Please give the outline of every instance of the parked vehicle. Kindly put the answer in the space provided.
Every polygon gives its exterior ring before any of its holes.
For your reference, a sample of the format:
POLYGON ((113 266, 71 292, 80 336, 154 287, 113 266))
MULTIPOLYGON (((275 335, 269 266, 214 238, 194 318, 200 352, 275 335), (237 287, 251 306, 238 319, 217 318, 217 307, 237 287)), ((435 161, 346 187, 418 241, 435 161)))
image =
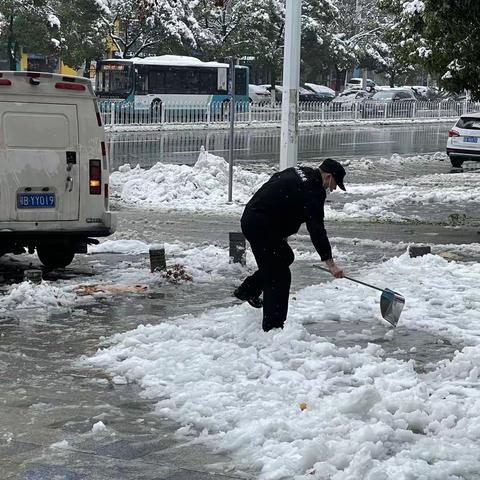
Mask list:
MULTIPOLYGON (((302 87, 299 87, 299 102, 314 102, 319 101, 315 93, 302 87)), ((282 102, 283 96, 283 89, 282 85, 275 85, 275 98, 277 102, 282 102)), ((270 94, 271 90, 271 85, 260 85, 267 89, 270 94)))
POLYGON ((250 103, 258 104, 259 103, 266 103, 270 101, 271 95, 269 90, 264 87, 251 84, 249 86, 249 99, 250 103))
POLYGON ((7 253, 21 254, 27 249, 31 254, 36 250, 40 261, 48 268, 64 267, 71 263, 76 253, 87 253, 87 244, 99 242, 94 238, 111 235, 115 229, 115 218, 109 210, 108 202, 109 166, 106 149, 104 129, 90 80, 84 78, 45 73, 23 72, 0 72, 0 119, 1 124, 0 149, 0 255, 7 253))
POLYGON ((363 90, 349 90, 343 92, 338 96, 331 101, 330 106, 334 111, 338 111, 353 110, 369 98, 369 93, 363 90))
POLYGON ((480 113, 470 113, 461 116, 449 132, 448 136, 446 152, 449 157, 453 167, 460 168, 465 160, 473 160, 480 161, 480 113))
POLYGON ((363 105, 363 118, 379 118, 386 117, 409 118, 413 115, 414 104, 416 99, 413 93, 410 89, 405 89, 400 88, 396 89, 383 90, 376 93, 366 102, 363 105))
POLYGON ((349 79, 345 86, 346 91, 347 90, 354 89, 361 89, 366 91, 370 93, 375 91, 376 84, 373 80, 369 79, 366 80, 366 83, 365 87, 363 83, 364 83, 362 78, 355 77, 349 79))
POLYGON ((305 88, 313 92, 317 97, 317 101, 328 102, 334 99, 336 95, 334 90, 328 87, 311 83, 305 83, 305 88))

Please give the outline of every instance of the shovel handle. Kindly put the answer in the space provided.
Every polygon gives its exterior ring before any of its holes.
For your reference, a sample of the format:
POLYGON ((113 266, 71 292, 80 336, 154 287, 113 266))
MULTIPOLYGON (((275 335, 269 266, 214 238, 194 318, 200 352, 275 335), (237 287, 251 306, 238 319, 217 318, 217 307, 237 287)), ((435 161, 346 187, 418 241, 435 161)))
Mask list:
MULTIPOLYGON (((349 280, 367 287, 383 292, 385 290, 380 288, 369 284, 359 280, 344 275, 343 278, 345 278, 349 280)), ((317 265, 313 265, 317 268, 326 272, 331 273, 330 270, 324 267, 317 265)))

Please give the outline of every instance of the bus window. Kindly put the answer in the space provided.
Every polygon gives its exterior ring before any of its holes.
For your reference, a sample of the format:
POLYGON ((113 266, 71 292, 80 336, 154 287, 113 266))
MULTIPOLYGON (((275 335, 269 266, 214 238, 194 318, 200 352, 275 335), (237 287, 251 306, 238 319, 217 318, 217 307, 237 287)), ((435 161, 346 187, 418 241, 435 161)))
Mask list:
POLYGON ((217 93, 217 69, 203 68, 199 71, 199 94, 205 94, 209 95, 217 93))
POLYGON ((185 71, 175 68, 171 68, 166 71, 165 76, 165 83, 166 93, 171 94, 181 94, 188 93, 188 88, 187 90, 186 84, 185 71))
POLYGON ((126 65, 110 64, 103 64, 97 76, 97 80, 96 91, 99 96, 116 96, 120 98, 126 98, 130 94, 133 87, 130 66, 126 65))
POLYGON ((247 95, 247 69, 245 68, 237 68, 239 69, 235 69, 235 95, 239 96, 243 96, 247 95))
POLYGON ((144 95, 148 93, 149 91, 149 87, 150 83, 149 81, 149 77, 146 73, 146 72, 136 70, 135 93, 136 94, 144 95))
POLYGON ((165 70, 161 70, 157 71, 153 70, 148 73, 149 85, 148 93, 155 94, 168 93, 166 89, 165 74, 165 70))

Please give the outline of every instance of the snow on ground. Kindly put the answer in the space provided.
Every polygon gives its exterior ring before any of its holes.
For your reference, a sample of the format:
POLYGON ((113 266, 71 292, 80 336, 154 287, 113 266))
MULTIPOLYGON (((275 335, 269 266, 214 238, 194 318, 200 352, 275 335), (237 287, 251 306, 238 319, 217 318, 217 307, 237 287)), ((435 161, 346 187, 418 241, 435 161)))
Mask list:
MULTIPOLYGON (((467 346, 450 361, 444 361, 430 374, 415 372, 413 360, 406 362, 386 357, 380 346, 342 348, 307 332, 303 325, 314 322, 348 322, 380 323, 379 293, 352 283, 345 279, 308 287, 294 296, 285 330, 261 332, 261 313, 244 305, 207 311, 201 315, 176 318, 156 326, 141 326, 133 331, 114 336, 93 358, 83 359, 83 364, 104 368, 116 382, 139 382, 146 397, 158 400, 156 412, 182 423, 180 432, 193 440, 229 452, 240 466, 261 471, 260 479, 361 479, 420 478, 442 480, 475 478, 480 468, 478 445, 480 438, 480 398, 478 394, 480 351, 480 265, 451 263, 433 255, 412 259, 405 254, 366 270, 361 279, 382 286, 387 286, 406 295, 406 306, 399 323, 410 330, 420 329, 462 340, 467 346)), ((385 323, 385 342, 394 338, 396 332, 385 323)))
POLYGON ((239 167, 234 167, 234 203, 228 204, 228 191, 229 165, 223 158, 215 156, 203 150, 194 166, 158 163, 150 169, 143 169, 138 166, 132 169, 128 164, 120 167, 118 172, 113 172, 110 178, 113 198, 117 195, 123 204, 145 208, 179 209, 196 212, 210 212, 217 213, 220 207, 224 213, 231 212, 239 212, 242 207, 259 187, 268 179, 268 175, 251 173, 239 167))
MULTIPOLYGON (((193 166, 158 163, 150 169, 132 168, 127 164, 111 175, 112 194, 122 205, 158 209, 190 211, 208 213, 221 213, 241 214, 246 203, 259 187, 270 177, 266 174, 250 172, 241 167, 234 167, 233 203, 228 204, 228 163, 223 159, 202 150, 197 163, 193 166)), ((480 199, 478 191, 478 172, 468 172, 456 174, 430 174, 403 178, 399 175, 375 180, 372 176, 363 178, 361 183, 347 182, 347 193, 335 191, 325 209, 327 220, 384 221, 445 221, 450 213, 463 212, 467 206, 473 209, 480 199)), ((355 178, 357 172, 381 171, 388 170, 393 173, 407 165, 422 165, 429 161, 437 162, 444 154, 409 156, 403 157, 396 154, 388 159, 363 159, 353 162, 347 168, 355 178)))
POLYGON ((43 282, 37 285, 29 282, 22 282, 22 283, 11 286, 4 295, 0 295, 0 312, 11 311, 22 309, 53 308, 62 307, 68 307, 73 305, 76 300, 76 295, 72 292, 70 287, 65 288, 54 286, 48 282, 43 282))
POLYGON ((335 191, 332 197, 334 206, 326 208, 326 215, 328 219, 343 220, 353 219, 364 220, 369 220, 373 219, 399 221, 410 219, 428 220, 430 215, 421 213, 422 207, 433 209, 446 217, 453 211, 464 212, 466 206, 476 207, 480 200, 480 195, 478 190, 479 172, 457 174, 436 174, 395 180, 388 184, 379 183, 359 184, 349 184, 344 198, 345 203, 342 208, 335 207, 335 201, 341 194, 335 191))

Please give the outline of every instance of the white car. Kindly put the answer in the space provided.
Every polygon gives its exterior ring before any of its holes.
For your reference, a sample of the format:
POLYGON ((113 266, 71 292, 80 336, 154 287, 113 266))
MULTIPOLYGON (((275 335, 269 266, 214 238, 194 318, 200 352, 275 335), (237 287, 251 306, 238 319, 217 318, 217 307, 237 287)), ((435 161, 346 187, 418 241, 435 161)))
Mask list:
POLYGON ((271 97, 270 91, 263 86, 261 86, 250 84, 249 87, 249 99, 251 103, 266 103, 270 101, 271 97))
POLYGON ((449 129, 446 151, 453 167, 460 168, 465 160, 473 160, 480 161, 480 113, 471 113, 462 115, 450 131, 449 129))
POLYGON ((369 79, 366 80, 366 86, 363 85, 363 79, 361 78, 355 77, 349 79, 345 86, 345 89, 362 89, 371 92, 375 91, 376 85, 376 84, 373 80, 369 79))
POLYGON ((369 93, 363 90, 352 89, 354 90, 347 90, 343 92, 338 96, 333 99, 329 104, 333 111, 352 110, 359 107, 358 105, 366 101, 369 97, 369 93))

